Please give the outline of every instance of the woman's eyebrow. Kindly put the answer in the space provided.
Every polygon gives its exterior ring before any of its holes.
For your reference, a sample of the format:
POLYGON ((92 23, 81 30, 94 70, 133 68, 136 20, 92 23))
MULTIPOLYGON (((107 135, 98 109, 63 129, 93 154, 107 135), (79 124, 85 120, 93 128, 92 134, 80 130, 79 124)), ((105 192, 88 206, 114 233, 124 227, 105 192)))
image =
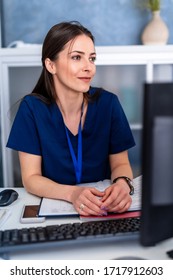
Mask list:
MULTIPOLYGON (((75 52, 80 54, 84 54, 86 53, 81 51, 75 50, 68 53, 70 54, 75 52)), ((92 53, 89 54, 91 55, 96 55, 96 52, 92 52, 92 53)))

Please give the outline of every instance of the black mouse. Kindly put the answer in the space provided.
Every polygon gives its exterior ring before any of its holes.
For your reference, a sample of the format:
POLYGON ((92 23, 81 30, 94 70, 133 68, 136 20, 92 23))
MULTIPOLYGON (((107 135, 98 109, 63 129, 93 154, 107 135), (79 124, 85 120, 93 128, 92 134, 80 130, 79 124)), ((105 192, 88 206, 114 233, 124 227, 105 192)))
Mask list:
POLYGON ((0 207, 5 206, 7 206, 14 202, 16 199, 17 201, 18 195, 18 194, 15 190, 11 189, 4 189, 4 190, 0 192, 0 207))

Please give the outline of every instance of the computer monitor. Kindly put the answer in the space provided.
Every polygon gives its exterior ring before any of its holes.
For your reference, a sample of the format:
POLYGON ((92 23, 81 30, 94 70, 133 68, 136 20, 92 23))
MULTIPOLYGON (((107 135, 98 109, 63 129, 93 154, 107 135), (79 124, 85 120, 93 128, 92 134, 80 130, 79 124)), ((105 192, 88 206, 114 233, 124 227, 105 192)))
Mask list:
POLYGON ((142 172, 143 176, 142 183, 142 202, 141 225, 141 232, 140 236, 141 244, 145 246, 151 246, 163 240, 173 237, 173 83, 152 83, 144 85, 144 95, 143 118, 142 147, 142 172))

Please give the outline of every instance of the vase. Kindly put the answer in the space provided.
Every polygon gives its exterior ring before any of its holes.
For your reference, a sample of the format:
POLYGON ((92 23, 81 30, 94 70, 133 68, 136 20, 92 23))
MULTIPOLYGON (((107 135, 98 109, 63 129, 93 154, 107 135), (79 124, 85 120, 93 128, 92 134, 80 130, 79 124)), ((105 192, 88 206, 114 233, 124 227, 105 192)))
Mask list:
POLYGON ((148 23, 143 32, 142 35, 141 39, 143 44, 146 45, 164 45, 167 43, 169 36, 169 31, 165 23, 162 19, 160 15, 160 11, 154 11, 152 14, 152 18, 150 22, 148 23))

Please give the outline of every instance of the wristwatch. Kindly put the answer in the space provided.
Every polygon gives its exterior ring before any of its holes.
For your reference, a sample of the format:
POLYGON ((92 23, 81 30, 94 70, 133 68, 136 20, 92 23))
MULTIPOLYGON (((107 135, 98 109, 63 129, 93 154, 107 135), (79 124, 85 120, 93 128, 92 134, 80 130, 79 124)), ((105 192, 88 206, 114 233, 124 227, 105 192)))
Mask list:
POLYGON ((134 194, 134 187, 131 179, 125 176, 120 176, 116 178, 112 181, 112 183, 116 183, 118 181, 116 180, 123 179, 124 179, 128 185, 130 189, 130 190, 129 194, 132 195, 134 194))

